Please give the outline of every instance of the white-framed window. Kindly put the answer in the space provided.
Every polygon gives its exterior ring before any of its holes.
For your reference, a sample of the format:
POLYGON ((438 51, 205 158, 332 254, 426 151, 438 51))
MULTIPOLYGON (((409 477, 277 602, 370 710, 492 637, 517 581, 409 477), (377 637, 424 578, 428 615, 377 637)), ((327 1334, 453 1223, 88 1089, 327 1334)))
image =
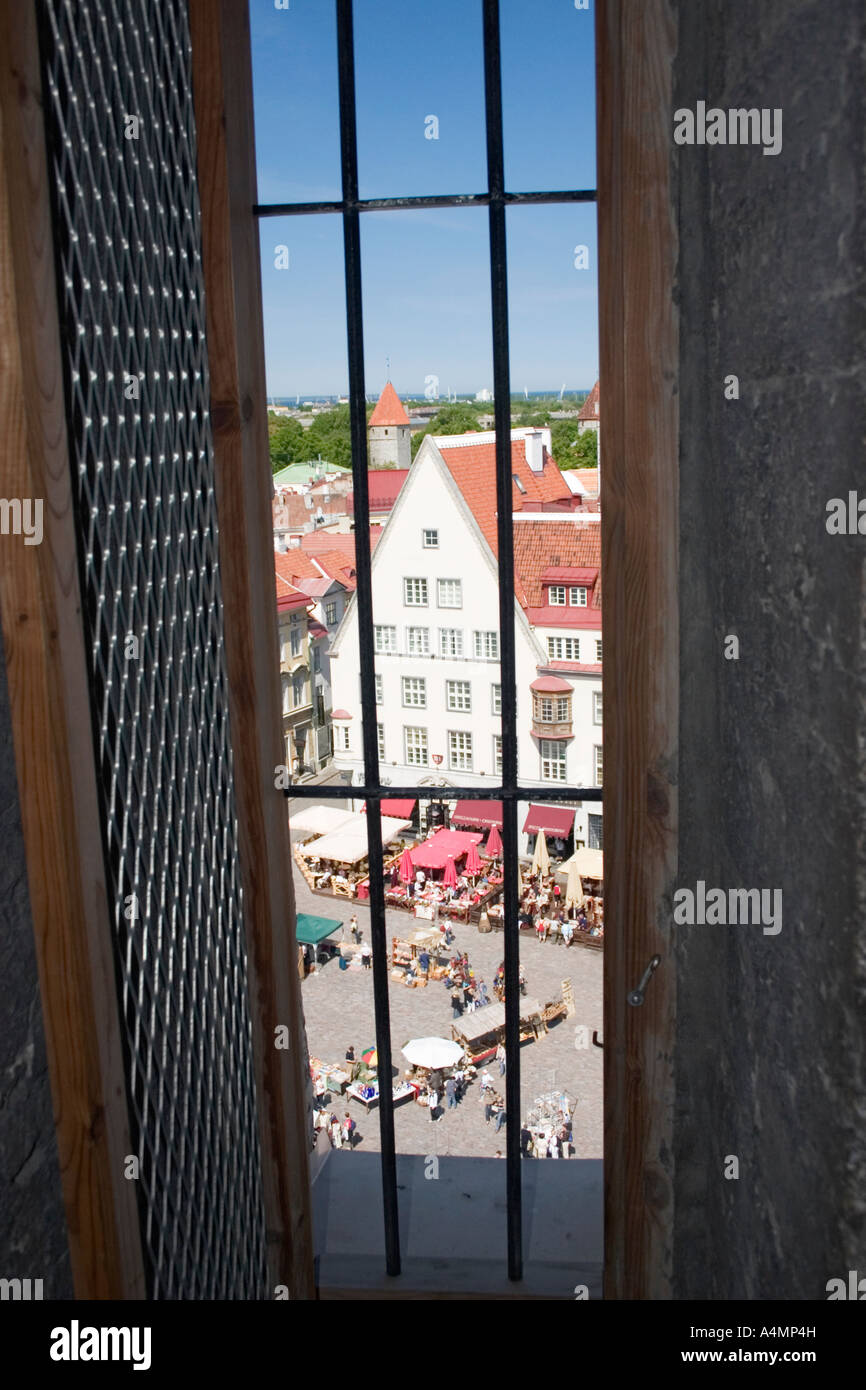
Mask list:
POLYGON ((430 638, 429 629, 425 627, 407 627, 406 632, 407 653, 411 656, 427 656, 430 652, 430 638))
POLYGON ((292 677, 292 701, 294 708, 306 703, 306 679, 303 673, 299 672, 292 677))
POLYGON ((584 586, 571 586, 569 589, 569 602, 571 606, 587 606, 587 588, 584 586))
POLYGON ((594 755, 594 785, 597 787, 603 787, 603 746, 597 744, 593 749, 594 755))
POLYGON ((397 626, 381 625, 374 625, 374 642, 376 654, 397 654, 397 626))
POLYGON ((499 641, 498 632, 494 631, 477 632, 473 632, 474 654, 476 659, 499 659, 499 641))
POLYGON ((291 619, 290 634, 290 653, 292 657, 296 657, 300 654, 302 637, 300 622, 296 616, 291 619))
POLYGON ((384 725, 378 722, 377 727, 377 735, 378 753, 379 759, 384 761, 385 757, 385 742, 384 725))
POLYGON ((428 766, 428 751, 427 732, 426 728, 406 726, 404 731, 405 763, 410 766, 428 766))
POLYGON ((549 660, 580 662, 580 640, 576 637, 551 636, 547 638, 549 660))
POLYGON ((502 735, 493 735, 493 750, 494 772, 497 775, 501 775, 503 770, 502 751, 502 735))
POLYGON ((566 586, 562 585, 551 585, 549 588, 549 604, 555 606, 566 606, 566 586))
POLYGON ((427 704, 426 695, 426 678, 401 677, 402 700, 403 706, 425 708, 427 704))
POLYGON ((596 648, 596 663, 602 663, 603 659, 602 650, 602 639, 597 639, 595 644, 596 648))
POLYGON ((449 770, 472 771, 472 733, 461 731, 449 731, 449 770))
POLYGON ((336 726, 336 746, 339 751, 349 751, 350 747, 350 728, 346 725, 336 726))
POLYGON ((282 699, 283 715, 289 714, 291 707, 291 681, 289 675, 283 674, 282 679, 282 699))
POLYGON ((495 715, 501 715, 502 709, 501 684, 491 684, 491 712, 495 715))
POLYGON ((437 529, 430 529, 426 528, 422 530, 422 544, 423 548, 439 548, 439 534, 437 529))
POLYGON ((545 781, 566 781, 566 742, 558 740, 540 740, 541 778, 545 781))
POLYGON ((593 692, 593 723, 600 726, 603 722, 603 694, 600 690, 593 692))
POLYGON ((447 710, 452 711, 471 712, 471 685, 470 681, 454 680, 447 680, 446 687, 447 710))
POLYGON ((404 578, 403 584, 404 592, 404 605, 409 606, 428 606, 428 586, 426 578, 404 578))
POLYGON ((540 714, 541 722, 548 723, 553 723, 553 700, 549 697, 542 697, 540 701, 540 714))
POLYGON ((330 602, 325 605, 325 621, 327 626, 332 626, 336 624, 337 620, 337 602, 330 602))
POLYGON ((440 655, 444 657, 462 657, 464 653, 463 631, 459 629, 446 628, 439 631, 439 645, 440 655))
POLYGON ((458 579, 437 579, 437 603, 439 608, 457 609, 462 607, 462 581, 458 579))
POLYGON ((556 698, 556 718, 557 722, 567 722, 571 720, 571 700, 569 696, 556 698))
POLYGON ((381 705, 383 702, 383 678, 381 674, 375 674, 375 700, 377 705, 381 705))

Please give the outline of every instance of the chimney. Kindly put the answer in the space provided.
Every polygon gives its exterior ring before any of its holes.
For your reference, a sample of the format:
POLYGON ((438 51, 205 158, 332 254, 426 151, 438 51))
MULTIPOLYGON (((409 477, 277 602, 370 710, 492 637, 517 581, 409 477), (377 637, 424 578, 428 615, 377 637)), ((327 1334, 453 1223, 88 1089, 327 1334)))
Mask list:
POLYGON ((531 471, 538 474, 543 473, 543 438, 541 430, 528 432, 525 437, 525 452, 527 463, 531 471))

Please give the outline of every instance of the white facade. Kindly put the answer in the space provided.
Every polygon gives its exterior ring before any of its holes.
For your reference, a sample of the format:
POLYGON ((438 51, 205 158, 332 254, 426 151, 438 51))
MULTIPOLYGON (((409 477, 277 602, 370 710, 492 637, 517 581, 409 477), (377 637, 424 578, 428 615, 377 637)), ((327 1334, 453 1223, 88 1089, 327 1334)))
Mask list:
MULTIPOLYGON (((383 785, 496 786, 500 781, 496 742, 502 731, 496 693, 500 683, 498 652, 498 564, 431 436, 426 437, 372 557, 374 620, 379 648, 376 654, 380 767, 383 785)), ((559 745, 543 769, 540 740, 532 735, 532 684, 548 663, 547 635, 564 636, 562 627, 533 631, 520 604, 515 603, 518 759, 520 782, 567 786, 595 785, 593 746, 601 744, 601 726, 593 723, 594 695, 602 690, 600 675, 570 675, 573 737, 559 745)), ((352 598, 331 648, 332 703, 352 716, 336 730, 334 763, 363 782, 359 654, 356 606, 352 598)), ((587 812, 601 814, 601 806, 585 804, 575 820, 575 842, 588 842, 587 812)), ((584 629, 575 634, 587 647, 585 664, 595 660, 595 632, 584 629)), ((518 826, 521 833, 527 807, 521 803, 518 826)))

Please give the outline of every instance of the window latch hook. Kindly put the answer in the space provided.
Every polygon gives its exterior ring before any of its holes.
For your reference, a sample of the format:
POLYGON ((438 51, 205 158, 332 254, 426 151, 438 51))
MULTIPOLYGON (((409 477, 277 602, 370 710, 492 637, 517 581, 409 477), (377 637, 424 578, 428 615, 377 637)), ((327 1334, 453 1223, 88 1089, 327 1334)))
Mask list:
POLYGON ((645 970, 637 987, 628 994, 627 998, 630 1005, 637 1007, 643 1005, 645 992, 650 978, 661 962, 661 956, 657 954, 652 957, 645 970))

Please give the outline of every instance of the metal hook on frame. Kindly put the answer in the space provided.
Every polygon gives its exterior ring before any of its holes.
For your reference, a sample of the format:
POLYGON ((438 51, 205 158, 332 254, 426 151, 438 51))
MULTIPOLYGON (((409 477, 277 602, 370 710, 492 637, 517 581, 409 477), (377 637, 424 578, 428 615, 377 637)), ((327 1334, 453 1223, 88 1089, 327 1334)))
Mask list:
POLYGON ((629 1004, 636 1007, 643 1005, 646 988, 652 975, 661 962, 661 956, 656 954, 650 960, 636 988, 629 993, 627 997, 629 1004))

